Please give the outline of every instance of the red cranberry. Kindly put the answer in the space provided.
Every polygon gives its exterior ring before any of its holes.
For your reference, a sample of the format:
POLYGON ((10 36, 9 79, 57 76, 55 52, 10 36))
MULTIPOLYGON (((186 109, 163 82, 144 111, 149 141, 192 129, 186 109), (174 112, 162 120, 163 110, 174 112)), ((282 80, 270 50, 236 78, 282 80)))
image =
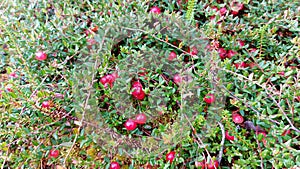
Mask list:
POLYGON ((227 130, 225 133, 225 137, 228 141, 229 140, 233 141, 234 140, 234 136, 230 136, 227 130))
POLYGON ((173 59, 177 58, 177 54, 176 53, 172 51, 173 52, 170 52, 168 59, 170 61, 175 60, 173 59))
POLYGON ((217 169, 219 165, 218 161, 216 159, 215 161, 211 161, 208 165, 207 163, 207 168, 210 169, 217 169))
POLYGON ((256 135, 262 134, 263 136, 262 141, 265 146, 266 144, 267 143, 265 137, 266 139, 266 133, 262 131, 258 132, 256 132, 256 135))
POLYGON ((134 121, 138 124, 145 124, 147 120, 147 116, 143 113, 141 113, 136 116, 134 121))
POLYGON ((59 150, 53 149, 51 149, 49 155, 49 157, 57 158, 59 155, 59 150))
POLYGON ((9 74, 9 77, 16 78, 19 76, 14 72, 13 72, 9 74))
POLYGON ((217 12, 219 10, 218 7, 214 6, 210 8, 215 12, 217 12))
POLYGON ((289 130, 284 130, 282 134, 281 135, 281 136, 285 136, 290 134, 292 132, 289 130))
POLYGON ((239 62, 241 63, 236 63, 234 64, 237 69, 240 68, 244 68, 248 67, 248 64, 244 62, 239 62))
POLYGON ((167 154, 166 155, 166 161, 172 163, 175 158, 175 153, 176 155, 175 151, 172 151, 167 154))
POLYGON ((204 101, 208 104, 212 104, 215 100, 215 98, 214 94, 208 94, 204 97, 204 101))
POLYGON ((49 109, 50 107, 50 101, 44 101, 42 104, 42 108, 44 108, 49 109))
POLYGON ((161 9, 159 7, 155 6, 150 9, 150 13, 159 14, 161 13, 161 9))
POLYGON ((143 100, 145 96, 145 92, 143 91, 142 87, 138 86, 134 86, 133 89, 132 96, 137 99, 139 100, 143 100))
POLYGON ((244 119, 243 120, 243 116, 242 116, 238 113, 232 113, 232 119, 235 123, 239 124, 243 123, 244 119))
POLYGON ((278 75, 283 76, 285 75, 285 72, 283 71, 279 72, 278 71, 278 75))
POLYGON ((228 50, 227 52, 227 56, 228 58, 232 58, 233 56, 237 54, 237 52, 233 50, 228 50))
POLYGON ((131 119, 128 119, 125 123, 124 125, 127 130, 132 131, 132 130, 136 129, 137 125, 136 122, 131 119))
POLYGON ((250 47, 249 52, 252 53, 256 52, 257 49, 255 48, 251 48, 250 47))
POLYGON ((199 162, 195 162, 195 166, 198 168, 205 169, 206 163, 204 159, 203 161, 199 162))
POLYGON ((241 3, 234 1, 230 4, 231 12, 233 15, 238 15, 241 10, 243 10, 244 5, 241 3))
POLYGON ((191 48, 191 52, 189 47, 188 51, 192 56, 194 55, 197 55, 198 53, 198 51, 196 47, 194 46, 191 48))
POLYGON ((178 85, 182 82, 182 78, 179 74, 176 74, 175 76, 174 74, 173 81, 178 85))
POLYGON ((109 79, 107 79, 107 76, 103 76, 100 80, 100 81, 102 84, 103 85, 105 86, 103 87, 107 87, 109 83, 109 79))
POLYGON ((238 40, 239 46, 241 48, 245 46, 245 42, 241 40, 238 40))
POLYGON ((120 166, 118 162, 112 162, 110 165, 110 169, 120 169, 120 166))
POLYGON ((227 8, 226 7, 222 7, 222 9, 221 7, 219 11, 221 16, 224 16, 227 12, 227 8))
POLYGON ((35 58, 40 61, 46 60, 47 58, 47 54, 46 53, 42 51, 38 51, 36 54, 35 58))
POLYGON ((227 51, 223 48, 219 48, 218 51, 219 55, 221 59, 225 59, 227 56, 227 51))

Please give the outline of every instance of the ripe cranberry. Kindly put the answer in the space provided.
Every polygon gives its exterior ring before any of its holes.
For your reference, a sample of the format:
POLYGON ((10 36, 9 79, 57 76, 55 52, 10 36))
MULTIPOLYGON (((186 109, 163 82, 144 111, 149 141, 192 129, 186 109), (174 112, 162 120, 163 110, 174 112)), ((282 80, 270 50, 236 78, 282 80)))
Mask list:
POLYGON ((173 78, 173 81, 178 85, 182 82, 182 78, 179 74, 175 74, 173 78))
POLYGON ((145 92, 143 91, 142 87, 138 86, 134 86, 133 89, 132 96, 137 99, 139 100, 143 100, 145 96, 145 92))
POLYGON ((109 74, 104 76, 100 79, 100 82, 104 85, 105 89, 109 84, 112 89, 113 84, 114 80, 115 82, 116 76, 116 75, 109 74))
POLYGON ((210 169, 217 169, 219 165, 218 161, 216 159, 215 161, 211 161, 208 165, 207 163, 207 168, 210 169))
POLYGON ((262 141, 265 146, 266 144, 267 143, 265 137, 266 139, 266 132, 260 131, 258 132, 257 130, 256 135, 262 134, 263 136, 262 141))
POLYGON ((219 10, 218 7, 214 6, 210 8, 213 10, 211 11, 217 12, 219 10))
POLYGON ((227 52, 227 56, 228 58, 232 58, 233 56, 237 54, 237 52, 233 50, 228 50, 227 52))
POLYGON ((188 52, 189 53, 193 56, 193 55, 197 55, 198 53, 198 51, 196 47, 194 46, 190 49, 189 47, 188 52))
POLYGON ((136 129, 137 125, 136 122, 131 119, 128 119, 125 123, 124 125, 126 129, 130 131, 136 129))
POLYGON ((98 31, 98 26, 94 26, 96 27, 92 27, 91 30, 91 31, 96 32, 98 31))
POLYGON ((176 155, 175 151, 172 151, 167 154, 166 155, 166 161, 172 163, 175 158, 175 153, 176 155))
POLYGON ((227 56, 227 51, 223 48, 219 48, 218 51, 219 55, 221 59, 225 59, 227 56))
POLYGON ((237 69, 240 68, 245 68, 249 66, 248 64, 244 62, 239 62, 241 63, 236 63, 234 64, 237 69))
POLYGON ((44 101, 42 104, 42 108, 44 108, 49 109, 50 107, 50 101, 44 101))
POLYGON ((9 92, 13 92, 13 89, 10 87, 6 87, 6 91, 9 92))
POLYGON ((17 78, 19 76, 14 72, 13 72, 9 74, 9 77, 13 78, 17 78))
POLYGON ((140 68, 140 72, 137 74, 141 76, 146 76, 147 74, 146 68, 140 68))
POLYGON ((234 1, 230 4, 231 12, 233 15, 238 15, 241 10, 243 10, 244 6, 243 4, 235 1, 234 1))
POLYGON ((204 159, 203 161, 199 162, 195 162, 196 169, 197 168, 205 169, 206 163, 204 159))
POLYGON ((147 116, 143 113, 141 113, 136 116, 134 121, 138 124, 145 124, 147 120, 147 116))
POLYGON ((49 155, 49 157, 57 158, 59 155, 59 150, 53 149, 51 149, 49 155))
POLYGON ((285 72, 283 71, 279 72, 278 71, 278 75, 283 76, 285 75, 285 72))
POLYGON ((161 9, 159 7, 155 6, 150 9, 150 13, 159 14, 161 13, 161 9))
POLYGON ((292 132, 289 130, 284 130, 282 134, 281 135, 281 136, 285 136, 290 134, 292 132))
POLYGON ((243 120, 243 116, 242 116, 238 113, 232 113, 232 119, 235 123, 239 124, 243 123, 244 119, 243 120))
POLYGON ((208 94, 204 97, 204 101, 208 104, 212 104, 215 100, 215 98, 214 94, 208 94))
POLYGON ((233 141, 234 140, 234 136, 230 136, 227 130, 225 133, 225 137, 228 141, 229 140, 233 141))
POLYGON ((221 16, 224 16, 227 12, 227 8, 226 7, 222 7, 222 9, 221 7, 219 11, 221 16))
POLYGON ((120 169, 121 168, 118 162, 112 162, 110 165, 110 169, 120 169))
POLYGON ((37 53, 36 51, 36 57, 35 58, 40 61, 46 60, 47 58, 47 54, 46 53, 42 51, 38 51, 37 53))
POLYGON ((255 48, 251 48, 250 47, 249 52, 252 53, 256 52, 257 49, 255 48))
POLYGON ((177 54, 176 53, 172 51, 173 52, 170 52, 168 59, 170 61, 175 60, 173 59, 177 58, 177 54))
POLYGON ((107 76, 103 76, 100 80, 100 81, 102 84, 103 85, 105 86, 103 87, 107 87, 109 83, 109 79, 107 79, 107 76))
POLYGON ((241 40, 238 40, 239 46, 241 48, 245 46, 245 42, 241 40))

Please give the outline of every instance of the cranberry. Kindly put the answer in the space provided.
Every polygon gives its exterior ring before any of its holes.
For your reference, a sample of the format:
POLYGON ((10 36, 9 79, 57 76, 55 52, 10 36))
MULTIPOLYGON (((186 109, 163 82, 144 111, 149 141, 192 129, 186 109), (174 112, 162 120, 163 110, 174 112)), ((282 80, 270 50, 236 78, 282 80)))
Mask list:
POLYGON ((240 68, 245 68, 249 66, 248 64, 244 62, 239 62, 241 63, 236 63, 234 64, 237 69, 240 68))
POLYGON ((210 8, 215 12, 217 12, 219 10, 218 7, 214 6, 210 8))
POLYGON ((235 123, 239 124, 243 123, 244 119, 243 120, 243 116, 242 116, 238 113, 232 113, 232 119, 235 123))
POLYGON ((35 58, 40 61, 46 60, 47 58, 47 54, 46 53, 42 51, 38 51, 36 54, 36 57, 35 58))
POLYGON ((161 9, 159 7, 155 6, 150 9, 150 13, 159 14, 161 13, 161 9))
POLYGON ((166 161, 170 162, 171 164, 175 158, 175 153, 176 155, 175 151, 172 151, 167 154, 166 155, 166 161))
POLYGON ((145 124, 147 120, 147 118, 145 114, 143 113, 141 113, 136 116, 134 121, 138 124, 145 124))
POLYGON ((245 42, 241 40, 238 40, 239 46, 241 48, 245 46, 245 42))
POLYGON ((227 56, 228 58, 232 58, 233 56, 237 54, 237 52, 233 50, 228 50, 227 52, 227 56))
POLYGON ((227 56, 227 51, 223 48, 219 48, 218 51, 219 55, 221 59, 225 59, 227 56))
POLYGON ((103 76, 100 80, 100 82, 105 86, 103 87, 107 87, 107 86, 109 83, 109 79, 107 79, 107 76, 103 76))
POLYGON ((225 137, 228 141, 229 140, 233 141, 234 140, 234 136, 230 136, 227 130, 225 133, 225 137))
POLYGON ((257 49, 255 48, 251 48, 250 47, 249 52, 252 53, 256 52, 257 49))
POLYGON ((50 107, 50 101, 44 101, 42 104, 42 108, 44 108, 49 109, 50 107))
POLYGON ((145 96, 145 92, 143 90, 141 86, 134 86, 133 89, 132 96, 137 99, 139 100, 143 100, 145 96))
POLYGON ((204 159, 203 161, 199 162, 195 162, 195 166, 198 168, 205 169, 206 163, 204 159))
POLYGON ((179 74, 176 74, 175 76, 174 74, 173 81, 178 85, 182 82, 182 78, 179 74))
POLYGON ((59 150, 53 149, 51 149, 49 155, 49 157, 57 158, 59 155, 59 150))
POLYGON ((235 1, 234 1, 230 4, 231 12, 233 15, 238 15, 241 10, 243 10, 244 6, 243 4, 235 1))
POLYGON ((283 71, 279 72, 278 71, 278 75, 283 76, 285 75, 285 72, 283 71))
POLYGON ((188 51, 192 56, 194 55, 197 55, 198 53, 198 51, 196 47, 194 46, 191 48, 191 52, 189 47, 188 51))
POLYGON ((17 78, 19 76, 14 72, 13 72, 9 74, 9 77, 13 78, 17 78))
POLYGON ((213 161, 211 161, 208 165, 207 163, 207 168, 210 169, 214 169, 218 168, 219 164, 217 160, 213 161))
POLYGON ((96 27, 91 28, 91 31, 96 32, 98 31, 98 26, 94 26, 96 27))
POLYGON ((256 132, 256 135, 262 134, 263 136, 262 141, 264 145, 266 145, 266 141, 265 136, 266 138, 266 132, 260 131, 261 132, 256 132))
POLYGON ((284 130, 282 134, 281 135, 281 136, 285 136, 290 134, 292 132, 289 130, 284 130))
POLYGON ((168 59, 170 61, 175 60, 173 59, 177 58, 177 54, 176 53, 172 51, 173 52, 170 52, 168 59))
POLYGON ((208 94, 204 97, 204 101, 208 104, 212 104, 215 100, 215 98, 214 94, 208 94))
POLYGON ((226 7, 222 7, 222 9, 221 7, 219 11, 221 16, 224 16, 227 12, 227 8, 226 7))
POLYGON ((131 119, 128 119, 125 123, 124 125, 127 130, 132 131, 132 130, 136 129, 137 125, 136 122, 131 119))
POLYGON ((110 165, 110 169, 120 169, 121 168, 118 162, 112 162, 110 165))

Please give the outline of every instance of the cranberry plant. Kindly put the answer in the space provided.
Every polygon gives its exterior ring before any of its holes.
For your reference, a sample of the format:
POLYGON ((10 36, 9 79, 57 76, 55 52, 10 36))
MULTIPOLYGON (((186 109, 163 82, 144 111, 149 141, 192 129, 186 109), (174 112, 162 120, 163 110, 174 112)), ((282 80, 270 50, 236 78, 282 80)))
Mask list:
POLYGON ((127 1, 80 1, 76 0, 71 2, 25 1, 20 2, 8 1, 1 2, 0 35, 1 78, 0 95, 1 122, 0 134, 0 167, 5 168, 279 168, 299 168, 300 100, 299 84, 300 72, 299 2, 295 0, 279 1, 236 0, 232 1, 225 0, 127 1))

